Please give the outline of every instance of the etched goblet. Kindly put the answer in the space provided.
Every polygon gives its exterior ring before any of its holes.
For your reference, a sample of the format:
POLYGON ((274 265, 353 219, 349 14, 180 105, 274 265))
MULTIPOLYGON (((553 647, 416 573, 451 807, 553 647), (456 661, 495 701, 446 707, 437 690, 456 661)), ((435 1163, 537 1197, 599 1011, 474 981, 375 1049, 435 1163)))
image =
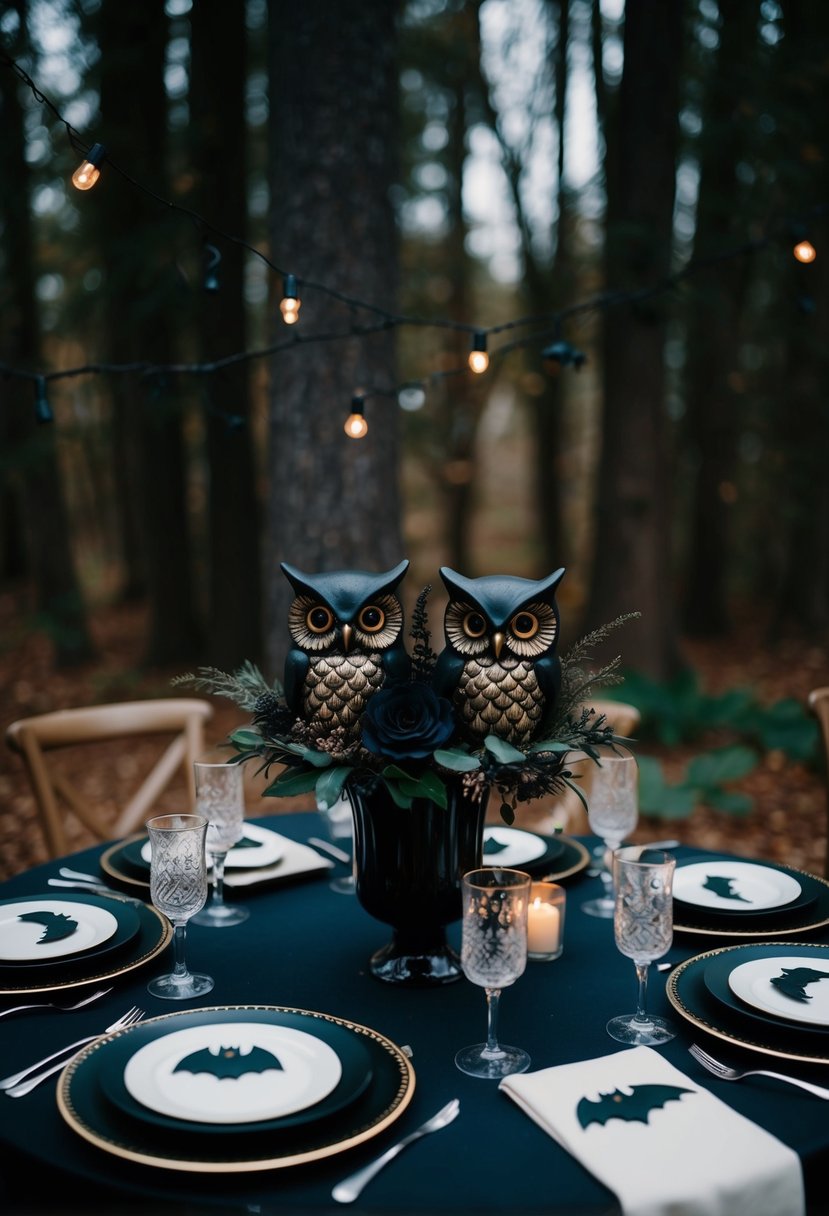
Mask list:
POLYGON ((194 765, 196 796, 196 812, 208 820, 206 847, 212 862, 212 890, 210 902, 194 919, 194 923, 213 928, 229 927, 244 922, 249 916, 248 909, 237 906, 229 906, 224 899, 224 873, 227 853, 243 834, 244 814, 244 774, 241 766, 236 763, 198 761, 194 765))
POLYGON ((610 747, 599 747, 599 764, 591 767, 591 784, 588 793, 588 819, 591 830, 602 839, 604 846, 603 860, 600 875, 604 888, 601 896, 588 900, 581 905, 583 910, 590 915, 610 919, 614 916, 613 876, 605 860, 607 853, 618 849, 624 840, 636 826, 638 819, 638 768, 636 758, 628 751, 615 752, 610 747))
POLYGON ((497 1037, 497 1019, 501 990, 519 978, 526 968, 528 945, 528 911, 531 883, 530 875, 516 870, 496 868, 483 868, 466 873, 462 879, 462 896, 463 900, 461 966, 468 980, 486 989, 488 1019, 486 1042, 466 1047, 456 1054, 455 1063, 461 1071, 475 1077, 494 1079, 526 1071, 531 1059, 524 1049, 500 1044, 497 1037))
POLYGON ((620 952, 634 961, 638 982, 637 1010, 634 1014, 616 1016, 607 1023, 607 1031, 615 1040, 632 1045, 657 1045, 675 1038, 675 1031, 668 1020, 646 1013, 648 969, 650 962, 663 956, 671 947, 673 936, 672 884, 676 861, 671 854, 658 850, 643 850, 640 845, 615 850, 613 860, 616 889, 614 928, 616 944, 620 952))
POLYGON ((214 980, 208 975, 190 973, 185 960, 185 942, 187 921, 204 906, 207 896, 207 873, 205 847, 207 820, 201 816, 172 814, 153 818, 146 824, 151 844, 150 888, 153 905, 171 921, 174 929, 174 970, 153 980, 146 986, 152 995, 166 999, 186 999, 208 993, 214 986, 214 980))

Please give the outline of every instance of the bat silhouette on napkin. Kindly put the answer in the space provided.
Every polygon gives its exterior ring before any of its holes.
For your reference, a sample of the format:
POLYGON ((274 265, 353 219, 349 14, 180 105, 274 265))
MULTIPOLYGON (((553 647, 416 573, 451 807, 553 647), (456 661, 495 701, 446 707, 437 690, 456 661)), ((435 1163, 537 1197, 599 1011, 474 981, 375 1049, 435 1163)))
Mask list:
POLYGON ((605 1126, 611 1119, 619 1119, 628 1122, 648 1123, 651 1112, 665 1106, 668 1102, 681 1100, 682 1095, 695 1091, 671 1085, 655 1084, 632 1085, 630 1095, 618 1089, 608 1093, 600 1093, 598 1100, 582 1098, 576 1108, 577 1118, 584 1129, 594 1122, 605 1126))

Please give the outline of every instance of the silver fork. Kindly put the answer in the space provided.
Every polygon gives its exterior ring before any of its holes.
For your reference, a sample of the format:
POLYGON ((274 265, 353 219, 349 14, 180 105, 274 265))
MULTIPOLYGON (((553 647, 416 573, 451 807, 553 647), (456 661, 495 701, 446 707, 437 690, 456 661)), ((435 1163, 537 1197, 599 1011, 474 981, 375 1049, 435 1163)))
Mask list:
POLYGON ((74 1011, 95 1001, 110 992, 112 988, 101 989, 72 1004, 67 1005, 52 1003, 36 1003, 17 1006, 0 1011, 0 1018, 19 1012, 27 1010, 52 1009, 63 1011, 74 1011))
POLYGON ((752 1076, 765 1076, 785 1082, 800 1088, 820 1098, 829 1100, 829 1089, 817 1085, 808 1081, 788 1075, 765 1070, 739 1070, 721 1063, 695 1044, 689 1047, 690 1054, 705 1068, 720 1080, 735 1081, 752 1076))
POLYGON ((85 1037, 64 1047, 15 1074, 0 1081, 0 1087, 9 1097, 19 1097, 25 1095, 50 1076, 63 1069, 70 1059, 82 1046, 95 1041, 105 1035, 138 1023, 145 1016, 143 1011, 134 1006, 102 1032, 85 1037), (44 1070, 43 1065, 48 1065, 58 1057, 65 1057, 57 1062, 44 1070))
POLYGON ((341 1203, 349 1203, 357 1198, 365 1186, 380 1170, 406 1147, 421 1137, 446 1126, 454 1120, 459 1112, 460 1105, 458 1099, 453 1099, 436 1114, 417 1129, 392 1146, 373 1162, 351 1175, 335 1186, 332 1192, 332 1198, 341 1203))

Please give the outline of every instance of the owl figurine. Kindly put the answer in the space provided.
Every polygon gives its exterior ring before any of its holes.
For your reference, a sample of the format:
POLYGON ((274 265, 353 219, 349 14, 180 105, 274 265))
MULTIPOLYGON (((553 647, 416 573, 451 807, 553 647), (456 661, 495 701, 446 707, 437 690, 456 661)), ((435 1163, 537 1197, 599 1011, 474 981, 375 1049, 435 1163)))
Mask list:
POLYGON ((324 731, 339 727, 345 730, 345 744, 359 738, 361 716, 370 697, 386 683, 409 677, 410 664, 403 638, 403 607, 395 591, 410 564, 405 560, 391 570, 378 574, 359 571, 339 571, 309 575, 283 562, 281 567, 296 593, 289 610, 288 626, 293 644, 286 658, 284 687, 286 702, 295 716, 324 731))
POLYGON ((446 647, 437 660, 434 682, 435 691, 453 701, 462 734, 475 745, 492 733, 520 749, 532 741, 553 708, 560 684, 560 661, 555 653, 560 621, 554 594, 565 572, 563 567, 541 581, 509 576, 492 576, 468 579, 444 566, 439 572, 450 597, 444 620, 446 647))

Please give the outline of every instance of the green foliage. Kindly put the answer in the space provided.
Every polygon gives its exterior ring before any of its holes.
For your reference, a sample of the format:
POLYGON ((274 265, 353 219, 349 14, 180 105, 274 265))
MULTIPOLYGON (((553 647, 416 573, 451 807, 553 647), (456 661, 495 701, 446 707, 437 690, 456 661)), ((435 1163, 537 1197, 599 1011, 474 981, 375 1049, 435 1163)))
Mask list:
POLYGON ((728 813, 738 815, 748 814, 754 805, 748 794, 723 788, 729 783, 739 781, 753 771, 758 762, 758 757, 752 749, 742 745, 731 745, 693 757, 687 766, 683 779, 674 785, 667 783, 661 762, 653 757, 639 756, 639 797, 640 809, 643 814, 665 819, 681 819, 689 817, 697 806, 703 804, 728 813))
POLYGON ((818 729, 804 706, 794 699, 784 699, 764 707, 749 689, 737 689, 714 695, 703 692, 695 671, 686 669, 668 683, 660 684, 639 673, 633 672, 625 676, 625 700, 636 706, 642 714, 640 738, 651 737, 668 746, 690 742, 707 732, 715 730, 726 731, 743 738, 764 751, 782 750, 789 759, 801 762, 813 762, 818 756, 818 729))
POLYGON ((276 681, 272 687, 268 682, 254 662, 247 660, 234 673, 228 673, 211 666, 203 666, 198 668, 196 673, 188 672, 172 678, 171 683, 174 687, 190 687, 200 691, 230 699, 241 708, 253 712, 260 697, 264 694, 275 692, 281 694, 283 689, 276 681))

